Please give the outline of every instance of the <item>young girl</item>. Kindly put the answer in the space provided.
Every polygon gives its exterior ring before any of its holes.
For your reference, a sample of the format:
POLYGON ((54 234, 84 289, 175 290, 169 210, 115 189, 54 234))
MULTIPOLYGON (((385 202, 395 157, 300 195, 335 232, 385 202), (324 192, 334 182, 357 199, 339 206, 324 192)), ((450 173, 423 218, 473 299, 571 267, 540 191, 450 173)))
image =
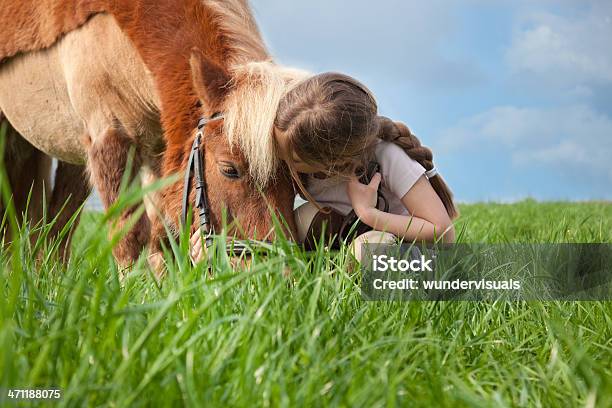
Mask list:
MULTIPOLYGON (((452 220, 457 214, 450 191, 433 165, 432 152, 421 144, 405 125, 377 115, 377 105, 370 91, 353 78, 337 73, 325 73, 307 78, 288 91, 280 101, 274 126, 274 133, 280 156, 287 164, 294 179, 308 203, 295 210, 299 239, 303 241, 313 216, 325 205, 346 216, 353 209, 361 221, 373 230, 356 238, 354 243, 390 243, 398 238, 406 241, 453 242, 455 238, 452 220), (358 174, 372 161, 377 162, 380 170, 367 185, 358 182, 358 174), (388 213, 376 208, 378 187, 382 184, 381 191, 388 204, 388 213)), ((199 259, 202 255, 201 239, 197 233, 192 236, 192 258, 199 259)), ((354 245, 357 258, 360 245, 354 245)))
POLYGON ((405 125, 377 115, 377 105, 370 91, 353 78, 338 73, 325 73, 308 78, 289 91, 281 100, 277 113, 274 132, 281 157, 287 164, 302 193, 310 201, 296 211, 296 222, 302 240, 312 215, 324 206, 346 215, 353 209, 361 221, 374 230, 360 237, 356 241, 391 242, 397 237, 406 241, 454 242, 455 236, 452 220, 458 215, 450 191, 433 165, 432 152, 421 144, 405 125), (377 162, 380 170, 366 186, 358 181, 359 169, 365 169, 370 161, 377 162), (388 203, 388 213, 377 208, 377 191, 382 183, 381 193, 388 203))

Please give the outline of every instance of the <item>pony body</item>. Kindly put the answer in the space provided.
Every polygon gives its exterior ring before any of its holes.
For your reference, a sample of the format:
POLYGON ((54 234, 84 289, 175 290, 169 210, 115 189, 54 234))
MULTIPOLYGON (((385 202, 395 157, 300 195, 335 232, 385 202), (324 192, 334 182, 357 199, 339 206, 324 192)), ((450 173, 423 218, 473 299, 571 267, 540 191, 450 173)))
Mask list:
MULTIPOLYGON (((212 129, 205 139, 206 174, 214 224, 219 225, 221 209, 226 208, 231 219, 239 221, 245 236, 262 238, 273 225, 268 209, 272 208, 286 218, 290 233, 294 231, 292 215, 293 190, 289 179, 278 166, 271 137, 274 112, 283 89, 304 75, 264 62, 268 56, 247 4, 240 0, 130 1, 48 2, 42 17, 46 24, 27 23, 22 35, 0 50, 0 108, 17 131, 40 150, 69 163, 87 163, 94 184, 100 191, 103 202, 108 206, 116 199, 121 178, 125 170, 127 153, 132 146, 137 150, 134 171, 144 167, 149 171, 148 179, 175 173, 184 169, 198 117, 238 106, 236 100, 246 95, 253 96, 244 103, 260 108, 241 112, 227 112, 232 119, 227 124, 212 129), (240 180, 223 179, 218 169, 228 165, 239 170, 240 180), (254 63, 264 67, 265 75, 237 74, 254 63), (54 20, 49 17, 61 5, 70 5, 62 15, 54 20), (245 127, 249 114, 258 125, 245 127), (265 89, 269 85, 274 92, 255 92, 250 88, 265 89), (49 47, 52 38, 59 39, 49 47), (256 158, 251 166, 250 157, 256 158)), ((177 226, 182 186, 178 183, 165 190, 155 202, 172 228, 177 226)), ((139 221, 132 236, 118 250, 124 261, 133 261, 145 243, 150 220, 139 221)), ((155 242, 164 233, 158 222, 152 229, 155 242)), ((3 20, 14 7, 0 11, 3 20)), ((15 37, 15 29, 11 27, 4 36, 15 37)), ((27 0, 25 9, 35 7, 27 0)))
POLYGON ((83 25, 92 15, 104 10, 104 2, 85 0, 0 0, 0 24, 3 28, 0 32, 0 62, 18 54, 41 50, 50 47, 63 35, 83 25))
POLYGON ((163 149, 162 129, 159 125, 159 103, 152 77, 142 64, 126 36, 120 30, 111 16, 102 14, 93 18, 84 26, 66 35, 54 46, 39 52, 25 54, 5 62, 0 70, 0 106, 14 128, 39 150, 62 161, 75 164, 85 164, 87 160, 87 144, 93 142, 117 121, 143 147, 141 155, 151 164, 159 169, 159 156, 163 149))

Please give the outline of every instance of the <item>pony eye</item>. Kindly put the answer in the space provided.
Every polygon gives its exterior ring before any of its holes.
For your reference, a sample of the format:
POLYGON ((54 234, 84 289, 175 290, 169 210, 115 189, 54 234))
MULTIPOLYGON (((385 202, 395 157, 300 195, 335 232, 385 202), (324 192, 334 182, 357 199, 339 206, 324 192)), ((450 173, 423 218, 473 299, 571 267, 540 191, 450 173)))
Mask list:
POLYGON ((234 166, 230 164, 223 164, 219 166, 219 170, 221 174, 225 177, 232 179, 238 179, 242 177, 238 169, 234 166))

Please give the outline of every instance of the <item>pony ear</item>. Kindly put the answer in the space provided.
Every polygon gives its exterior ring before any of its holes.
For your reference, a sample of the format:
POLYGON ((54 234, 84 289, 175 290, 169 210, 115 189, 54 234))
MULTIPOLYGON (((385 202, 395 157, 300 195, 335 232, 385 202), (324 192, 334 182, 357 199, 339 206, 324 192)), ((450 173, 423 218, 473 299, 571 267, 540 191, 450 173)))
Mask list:
POLYGON ((228 91, 227 86, 230 81, 230 77, 224 68, 209 58, 197 48, 194 48, 191 54, 190 63, 194 88, 198 97, 207 108, 212 109, 220 103, 228 91))

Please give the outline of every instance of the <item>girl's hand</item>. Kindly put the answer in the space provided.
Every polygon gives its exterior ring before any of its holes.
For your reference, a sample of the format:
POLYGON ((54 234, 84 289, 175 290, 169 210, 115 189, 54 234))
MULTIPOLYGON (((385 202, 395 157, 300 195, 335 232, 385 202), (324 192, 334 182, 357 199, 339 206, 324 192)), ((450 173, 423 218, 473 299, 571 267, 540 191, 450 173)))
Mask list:
POLYGON ((202 258, 204 252, 202 248, 202 244, 201 233, 199 229, 190 237, 190 255, 194 262, 199 262, 202 258))
POLYGON ((377 193, 379 185, 381 181, 381 173, 376 173, 368 185, 360 183, 356 178, 350 181, 347 185, 347 192, 354 210, 358 217, 361 219, 367 218, 367 213, 376 208, 378 199, 378 195, 377 193))

